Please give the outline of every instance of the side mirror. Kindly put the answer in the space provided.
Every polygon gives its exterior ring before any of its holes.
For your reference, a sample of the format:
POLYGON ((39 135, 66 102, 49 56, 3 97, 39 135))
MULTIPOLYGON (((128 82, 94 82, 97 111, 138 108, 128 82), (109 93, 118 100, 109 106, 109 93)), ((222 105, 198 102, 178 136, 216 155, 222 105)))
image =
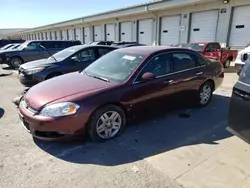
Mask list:
POLYGON ((71 56, 71 60, 75 62, 78 62, 79 61, 77 56, 73 56, 72 58, 71 56))
POLYGON ((142 82, 143 81, 147 81, 155 79, 156 77, 153 73, 149 72, 144 73, 141 77, 142 82))
POLYGON ((241 53, 241 58, 242 62, 246 62, 247 61, 249 57, 248 53, 243 53, 242 55, 241 53))

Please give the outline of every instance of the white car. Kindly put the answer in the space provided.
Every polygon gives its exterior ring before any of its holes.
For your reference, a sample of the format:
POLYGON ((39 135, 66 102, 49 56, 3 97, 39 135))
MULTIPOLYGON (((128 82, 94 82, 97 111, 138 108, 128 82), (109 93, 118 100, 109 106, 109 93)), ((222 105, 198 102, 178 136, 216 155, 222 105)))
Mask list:
POLYGON ((238 75, 240 73, 245 63, 246 62, 243 62, 241 58, 243 52, 244 53, 250 53, 250 46, 249 46, 244 49, 238 52, 238 53, 237 57, 235 61, 235 70, 236 68, 238 75))

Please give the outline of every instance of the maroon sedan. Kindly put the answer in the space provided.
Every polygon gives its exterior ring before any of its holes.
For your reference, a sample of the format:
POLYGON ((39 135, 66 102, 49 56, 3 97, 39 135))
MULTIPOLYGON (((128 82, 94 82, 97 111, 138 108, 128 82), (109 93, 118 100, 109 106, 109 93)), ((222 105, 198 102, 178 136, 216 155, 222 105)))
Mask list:
POLYGON ((160 107, 162 105, 166 106, 171 101, 177 97, 185 98, 194 97, 198 105, 203 106, 207 105, 210 101, 213 91, 222 83, 224 76, 224 70, 220 62, 212 62, 203 56, 193 50, 180 48, 154 47, 146 47, 134 47, 119 49, 112 52, 102 57, 89 66, 83 71, 68 74, 51 79, 41 83, 31 88, 23 98, 19 105, 20 115, 24 128, 34 136, 43 139, 57 139, 63 137, 77 135, 83 135, 87 131, 91 138, 96 141, 101 141, 110 139, 116 136, 124 130, 127 119, 138 112, 154 106, 160 107))

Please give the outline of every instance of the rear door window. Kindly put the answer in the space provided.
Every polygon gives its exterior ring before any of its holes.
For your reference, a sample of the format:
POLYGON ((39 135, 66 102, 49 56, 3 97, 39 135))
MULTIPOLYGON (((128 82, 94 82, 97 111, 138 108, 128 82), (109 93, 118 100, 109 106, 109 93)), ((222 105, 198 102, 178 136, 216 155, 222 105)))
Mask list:
POLYGON ((164 53, 166 54, 161 54, 154 57, 148 62, 141 72, 139 78, 144 74, 144 73, 149 72, 153 73, 156 77, 160 77, 168 74, 172 72, 171 59, 171 55, 168 53, 164 53))
POLYGON ((95 49, 93 48, 89 48, 91 49, 85 49, 76 54, 77 57, 80 62, 92 61, 96 59, 95 49))
POLYGON ((184 52, 180 52, 180 53, 177 52, 172 54, 174 67, 174 72, 184 71, 190 69, 195 68, 196 66, 194 59, 193 60, 192 55, 184 52))

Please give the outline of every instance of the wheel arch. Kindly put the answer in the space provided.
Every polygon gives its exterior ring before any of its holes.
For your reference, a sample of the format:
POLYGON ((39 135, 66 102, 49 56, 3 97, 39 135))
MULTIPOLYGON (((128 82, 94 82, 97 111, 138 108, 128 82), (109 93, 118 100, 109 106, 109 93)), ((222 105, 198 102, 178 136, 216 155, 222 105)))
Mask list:
POLYGON ((125 106, 118 102, 108 102, 106 103, 105 103, 95 108, 91 113, 88 119, 87 124, 88 126, 89 121, 93 116, 96 111, 106 106, 112 105, 117 106, 123 110, 126 118, 128 117, 128 111, 125 106))
POLYGON ((22 57, 18 55, 16 55, 9 57, 10 61, 9 59, 10 62, 13 58, 17 58, 20 59, 24 64, 24 61, 22 57))
POLYGON ((204 81, 200 87, 201 88, 204 84, 208 82, 212 84, 212 88, 214 92, 215 88, 215 81, 212 79, 206 79, 208 80, 204 81))

